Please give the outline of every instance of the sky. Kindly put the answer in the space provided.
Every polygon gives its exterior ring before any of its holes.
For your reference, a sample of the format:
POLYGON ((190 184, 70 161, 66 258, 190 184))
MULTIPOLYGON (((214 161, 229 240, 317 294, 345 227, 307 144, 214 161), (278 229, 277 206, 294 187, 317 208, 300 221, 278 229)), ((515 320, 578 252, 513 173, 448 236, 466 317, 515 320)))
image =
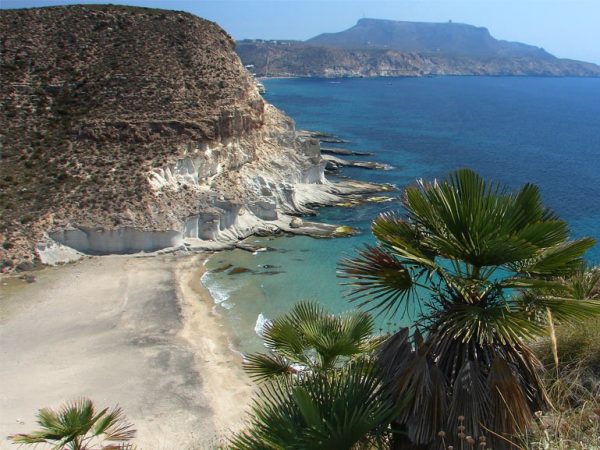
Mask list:
POLYGON ((206 0, 202 1, 180 0, 112 0, 108 1, 0 0, 1 8, 14 8, 79 3, 106 3, 125 4, 186 11, 216 22, 236 39, 252 38, 273 39, 306 39, 321 33, 341 31, 352 26, 362 17, 409 21, 442 22, 452 21, 487 27, 495 38, 521 42, 542 47, 556 56, 593 62, 600 64, 600 0, 397 0, 393 1, 365 0, 206 0))

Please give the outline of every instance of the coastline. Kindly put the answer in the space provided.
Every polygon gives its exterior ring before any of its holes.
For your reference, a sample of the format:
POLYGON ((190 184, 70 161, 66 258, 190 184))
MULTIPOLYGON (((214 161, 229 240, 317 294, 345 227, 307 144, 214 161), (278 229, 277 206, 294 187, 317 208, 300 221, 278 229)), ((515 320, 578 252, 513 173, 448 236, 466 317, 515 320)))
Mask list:
POLYGON ((227 328, 223 319, 215 311, 213 298, 200 279, 206 272, 205 263, 210 255, 202 254, 182 259, 174 270, 182 304, 183 328, 180 335, 188 341, 196 356, 199 370, 204 376, 204 393, 211 403, 214 427, 218 437, 224 437, 232 431, 238 430, 243 424, 246 410, 255 387, 241 368, 242 358, 241 354, 230 347, 231 332, 227 328))
POLYGON ((136 443, 142 449, 168 449, 203 448, 215 443, 243 423, 245 405, 249 404, 253 388, 241 369, 241 357, 228 347, 228 331, 212 310, 213 300, 200 282, 205 253, 185 257, 169 255, 93 257, 59 267, 46 268, 35 273, 37 281, 30 284, 12 277, 2 277, 0 347, 3 363, 0 368, 3 390, 0 394, 0 448, 12 448, 6 435, 32 431, 37 428, 34 415, 40 407, 56 407, 69 400, 83 396, 91 398, 97 407, 122 406, 125 415, 138 431, 136 443))

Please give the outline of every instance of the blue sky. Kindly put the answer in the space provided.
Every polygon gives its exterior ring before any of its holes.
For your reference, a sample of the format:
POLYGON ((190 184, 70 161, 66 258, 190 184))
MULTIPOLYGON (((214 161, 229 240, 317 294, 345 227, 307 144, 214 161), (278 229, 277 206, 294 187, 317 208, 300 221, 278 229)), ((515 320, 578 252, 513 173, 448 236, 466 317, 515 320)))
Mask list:
MULTIPOLYGON (((236 39, 251 38, 280 39, 305 39, 323 32, 340 31, 350 27, 361 17, 416 21, 445 22, 449 20, 487 27, 494 36, 500 39, 519 41, 542 47, 557 56, 600 63, 600 0, 397 0, 393 1, 361 0, 215 0, 196 1, 176 0, 145 0, 123 1, 113 0, 109 2, 188 11, 218 23, 236 39)), ((41 6, 72 3, 109 3, 104 1, 0 0, 2 8, 41 6)))

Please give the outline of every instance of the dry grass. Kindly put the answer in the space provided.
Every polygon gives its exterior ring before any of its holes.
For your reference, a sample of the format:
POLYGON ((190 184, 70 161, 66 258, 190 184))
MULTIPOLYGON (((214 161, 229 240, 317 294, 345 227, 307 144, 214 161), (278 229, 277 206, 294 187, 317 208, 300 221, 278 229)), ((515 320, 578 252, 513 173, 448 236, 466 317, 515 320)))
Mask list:
POLYGON ((591 320, 574 326, 562 326, 557 328, 559 367, 555 368, 550 341, 542 341, 535 346, 535 352, 547 368, 546 385, 554 409, 545 414, 539 414, 536 428, 524 436, 525 448, 567 450, 591 450, 600 448, 600 320, 591 320))

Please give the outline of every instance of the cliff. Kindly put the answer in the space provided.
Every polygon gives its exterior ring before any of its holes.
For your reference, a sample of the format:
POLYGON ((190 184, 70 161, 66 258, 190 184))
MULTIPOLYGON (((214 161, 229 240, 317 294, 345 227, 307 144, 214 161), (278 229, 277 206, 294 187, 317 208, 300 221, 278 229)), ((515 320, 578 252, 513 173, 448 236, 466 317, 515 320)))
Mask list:
POLYGON ((336 186, 325 181, 318 140, 299 137, 292 121, 260 98, 253 80, 235 55, 233 39, 215 24, 186 13, 141 8, 91 5, 0 11, 2 66, 0 129, 2 147, 0 205, 0 261, 4 269, 30 266, 33 261, 51 262, 71 254, 55 241, 87 253, 117 253, 154 250, 202 241, 233 241, 255 232, 285 228, 289 215, 307 212, 307 205, 334 198, 337 193, 361 190, 356 186, 336 186))
POLYGON ((371 19, 361 19, 351 28, 342 32, 321 34, 304 42, 296 41, 238 41, 236 49, 244 64, 255 66, 251 69, 259 76, 313 76, 336 77, 359 76, 418 76, 441 75, 534 76, 600 76, 600 66, 583 62, 557 58, 540 48, 520 43, 497 40, 485 28, 453 23, 424 23, 371 19))

